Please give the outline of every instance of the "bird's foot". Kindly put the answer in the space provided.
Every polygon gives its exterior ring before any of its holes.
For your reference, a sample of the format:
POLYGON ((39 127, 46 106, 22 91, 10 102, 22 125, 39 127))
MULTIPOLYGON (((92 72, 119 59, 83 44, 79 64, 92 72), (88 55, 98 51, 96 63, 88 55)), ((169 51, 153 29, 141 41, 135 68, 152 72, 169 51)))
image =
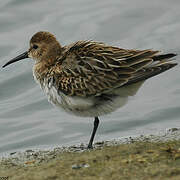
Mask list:
POLYGON ((93 149, 92 143, 91 145, 90 143, 87 147, 88 151, 89 150, 93 149))

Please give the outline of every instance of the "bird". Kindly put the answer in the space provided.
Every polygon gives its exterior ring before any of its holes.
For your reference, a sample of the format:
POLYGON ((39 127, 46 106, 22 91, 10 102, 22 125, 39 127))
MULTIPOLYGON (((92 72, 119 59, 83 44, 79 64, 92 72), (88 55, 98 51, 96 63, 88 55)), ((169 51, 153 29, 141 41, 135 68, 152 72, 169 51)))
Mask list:
POLYGON ((7 62, 3 67, 3 68, 15 62, 22 60, 26 58, 30 58, 34 60, 33 71, 33 75, 35 80, 40 86, 47 96, 49 101, 54 105, 64 110, 68 113, 78 116, 85 117, 90 117, 94 118, 94 124, 87 148, 89 149, 93 148, 93 142, 99 123, 99 116, 111 113, 125 105, 128 101, 129 97, 134 96, 146 80, 172 68, 178 64, 171 59, 178 54, 172 53, 163 54, 159 51, 150 49, 141 50, 133 49, 125 49, 113 46, 106 45, 105 43, 87 40, 83 40, 72 43, 68 45, 62 46, 54 35, 46 31, 41 31, 34 34, 30 40, 29 49, 25 52, 7 62))

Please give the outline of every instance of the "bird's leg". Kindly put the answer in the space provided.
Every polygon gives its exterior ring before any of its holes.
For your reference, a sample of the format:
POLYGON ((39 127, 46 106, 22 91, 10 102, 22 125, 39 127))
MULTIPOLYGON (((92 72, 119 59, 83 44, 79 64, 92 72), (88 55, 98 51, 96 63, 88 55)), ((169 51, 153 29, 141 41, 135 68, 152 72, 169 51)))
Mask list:
POLYGON ((99 124, 99 118, 97 117, 95 117, 94 122, 93 132, 92 132, 90 140, 88 145, 88 149, 92 149, 93 147, 92 146, 95 135, 99 124))

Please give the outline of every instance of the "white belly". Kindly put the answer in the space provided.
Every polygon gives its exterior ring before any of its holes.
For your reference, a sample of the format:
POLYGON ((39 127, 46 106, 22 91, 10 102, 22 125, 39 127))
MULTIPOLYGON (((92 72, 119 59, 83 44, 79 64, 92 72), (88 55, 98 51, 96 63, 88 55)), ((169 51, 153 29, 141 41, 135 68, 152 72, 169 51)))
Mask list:
POLYGON ((53 78, 48 79, 44 79, 42 83, 36 76, 35 69, 33 66, 33 75, 35 80, 41 87, 44 91, 47 96, 49 101, 56 106, 61 108, 65 110, 67 112, 78 116, 91 117, 99 116, 110 113, 123 106, 127 103, 128 97, 131 96, 135 95, 136 93, 143 83, 143 82, 133 84, 126 87, 120 87, 106 93, 106 98, 99 96, 94 96, 85 98, 83 97, 78 97, 65 95, 63 92, 57 92, 57 90, 53 85, 53 78))
POLYGON ((118 96, 114 97, 109 97, 109 99, 107 100, 102 99, 99 97, 87 97, 87 98, 71 96, 66 95, 62 92, 60 92, 58 93, 56 88, 49 83, 50 84, 45 83, 41 86, 48 98, 49 102, 50 102, 57 107, 59 107, 63 109, 67 112, 71 114, 73 114, 77 116, 90 117, 100 116, 106 114, 110 113, 114 111, 120 107, 126 104, 127 100, 128 97, 122 97, 118 96))

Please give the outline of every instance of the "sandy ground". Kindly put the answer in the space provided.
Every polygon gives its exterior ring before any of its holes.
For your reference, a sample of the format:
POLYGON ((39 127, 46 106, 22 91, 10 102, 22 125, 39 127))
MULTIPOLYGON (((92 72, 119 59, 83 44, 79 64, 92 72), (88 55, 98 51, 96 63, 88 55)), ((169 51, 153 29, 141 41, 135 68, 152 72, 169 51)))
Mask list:
POLYGON ((37 151, 30 149, 23 152, 14 152, 5 157, 1 157, 0 164, 0 179, 7 180, 82 180, 124 180, 122 179, 131 180, 148 180, 152 179, 161 180, 159 179, 168 180, 170 179, 175 180, 180 180, 180 129, 176 128, 173 128, 166 131, 166 133, 158 135, 151 135, 135 137, 122 138, 122 139, 94 143, 94 149, 88 150, 84 144, 67 147, 60 147, 49 150, 39 150, 37 151))
MULTIPOLYGON (((0 160, 0 164, 2 165, 4 164, 10 166, 15 166, 19 165, 24 166, 33 166, 39 164, 43 162, 47 162, 51 160, 56 158, 60 153, 69 152, 79 152, 79 153, 87 151, 87 146, 86 144, 83 144, 79 145, 75 145, 67 147, 58 147, 51 150, 33 150, 29 149, 24 152, 14 152, 5 157, 1 157, 0 160)), ((108 141, 98 142, 94 144, 94 150, 103 148, 105 146, 116 146, 122 144, 128 144, 136 142, 147 142, 145 141, 152 142, 163 142, 171 140, 180 140, 180 128, 172 128, 170 129, 169 129, 164 133, 157 135, 143 135, 136 137, 132 137, 124 138, 108 141)))

